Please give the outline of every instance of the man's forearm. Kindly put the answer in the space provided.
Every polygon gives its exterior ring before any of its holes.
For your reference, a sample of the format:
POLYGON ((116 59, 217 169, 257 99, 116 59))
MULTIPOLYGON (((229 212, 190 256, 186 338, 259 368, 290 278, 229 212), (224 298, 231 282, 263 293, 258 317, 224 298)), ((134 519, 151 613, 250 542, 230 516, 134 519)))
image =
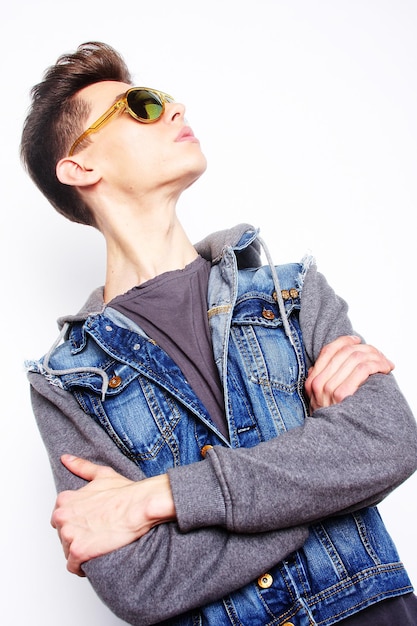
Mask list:
POLYGON ((193 465, 169 469, 169 474, 180 528, 185 532, 191 529, 211 525, 220 525, 234 532, 258 532, 304 524, 352 509, 377 503, 391 490, 402 482, 417 468, 417 441, 415 421, 408 405, 398 389, 393 376, 377 375, 372 377, 354 395, 344 400, 341 404, 321 409, 307 419, 304 426, 287 432, 276 438, 250 449, 228 449, 218 446, 209 451, 205 460, 193 465))
MULTIPOLYGON (((181 613, 220 597, 249 582, 300 547, 309 535, 305 528, 295 528, 287 531, 246 535, 236 535, 225 530, 213 527, 183 534, 175 522, 156 526, 142 538, 120 549, 89 561, 82 568, 98 594, 113 612, 129 623, 142 626, 166 619, 175 614, 181 613), (205 585, 195 585, 195 579, 204 579, 205 585), (181 594, 175 591, 179 585, 181 594), (175 594, 175 604, 171 600, 175 594)), ((80 489, 86 482, 66 469, 61 460, 62 455, 69 452, 112 467, 132 481, 139 481, 144 478, 142 471, 120 451, 100 426, 84 414, 71 394, 51 385, 44 377, 38 374, 30 374, 32 401, 39 428, 50 458, 57 490, 80 489)))

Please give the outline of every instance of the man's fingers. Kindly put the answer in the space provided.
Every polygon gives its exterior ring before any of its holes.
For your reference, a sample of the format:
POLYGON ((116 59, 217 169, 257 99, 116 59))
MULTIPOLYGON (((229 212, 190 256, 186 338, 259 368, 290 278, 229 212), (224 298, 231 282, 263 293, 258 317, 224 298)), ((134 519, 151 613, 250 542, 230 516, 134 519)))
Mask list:
MULTIPOLYGON (((61 528, 61 522, 54 519, 55 511, 50 522, 56 528, 61 542, 65 558, 67 561, 67 567, 68 571, 81 577, 86 577, 82 569, 81 570, 82 563, 88 559, 84 558, 80 559, 80 552, 77 548, 77 542, 74 535, 74 530, 70 524, 64 524, 61 528)), ((85 554, 84 550, 83 554, 85 554)))
POLYGON ((394 364, 372 345, 362 343, 358 336, 342 336, 328 344, 323 348, 315 364, 309 370, 305 385, 305 390, 310 402, 311 410, 336 404, 355 392, 367 379, 370 375, 378 373, 389 374, 394 368, 394 364))
POLYGON ((372 375, 378 373, 389 374, 395 365, 381 353, 371 346, 362 343, 360 346, 353 346, 349 349, 344 348, 335 355, 333 361, 326 366, 320 373, 316 375, 314 369, 310 373, 306 385, 306 391, 310 399, 311 409, 328 406, 339 403, 348 396, 353 395, 362 384, 372 375), (344 358, 340 359, 341 352, 344 358))
POLYGON ((361 340, 360 337, 354 335, 350 336, 341 336, 323 347, 314 365, 314 371, 316 375, 325 369, 335 358, 339 357, 344 351, 344 349, 361 344, 361 340))
POLYGON ((328 381, 335 373, 349 356, 353 350, 360 349, 362 345, 359 337, 355 336, 342 336, 323 347, 313 367, 309 368, 308 376, 306 380, 305 389, 308 396, 317 392, 317 388, 322 386, 322 381, 328 381))
POLYGON ((309 392, 315 380, 330 380, 337 372, 343 368, 349 368, 353 370, 357 363, 366 362, 370 364, 371 373, 388 373, 394 369, 394 364, 379 351, 374 347, 368 344, 363 344, 356 341, 357 337, 342 337, 324 347, 313 367, 309 369, 306 385, 306 391, 309 392))
POLYGON ((75 574, 81 577, 85 577, 85 574, 81 568, 82 564, 86 559, 81 560, 79 556, 75 553, 73 544, 72 544, 67 556, 67 570, 71 573, 75 574))

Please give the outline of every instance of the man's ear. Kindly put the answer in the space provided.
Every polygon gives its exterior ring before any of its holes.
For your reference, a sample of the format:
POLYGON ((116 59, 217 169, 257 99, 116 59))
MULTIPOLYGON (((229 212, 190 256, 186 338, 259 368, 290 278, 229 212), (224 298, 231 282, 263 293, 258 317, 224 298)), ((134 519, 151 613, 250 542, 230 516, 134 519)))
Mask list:
POLYGON ((82 160, 73 155, 72 157, 64 157, 56 164, 56 174, 59 181, 64 184, 76 187, 83 187, 90 186, 98 182, 101 178, 98 171, 86 167, 82 160))

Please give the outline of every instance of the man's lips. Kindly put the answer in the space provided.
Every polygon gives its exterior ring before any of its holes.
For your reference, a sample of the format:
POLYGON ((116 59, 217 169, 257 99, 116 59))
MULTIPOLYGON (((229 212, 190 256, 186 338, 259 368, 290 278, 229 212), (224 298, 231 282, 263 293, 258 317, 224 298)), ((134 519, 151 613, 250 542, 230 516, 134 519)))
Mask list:
POLYGON ((199 143, 198 139, 195 137, 193 132, 191 128, 187 126, 184 126, 181 130, 174 141, 179 142, 187 141, 192 142, 199 143))

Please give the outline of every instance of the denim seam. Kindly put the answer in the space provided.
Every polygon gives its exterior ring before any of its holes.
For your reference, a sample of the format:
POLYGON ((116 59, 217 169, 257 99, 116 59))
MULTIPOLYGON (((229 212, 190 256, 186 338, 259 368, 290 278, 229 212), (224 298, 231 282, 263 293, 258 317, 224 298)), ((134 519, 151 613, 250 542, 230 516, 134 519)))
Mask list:
POLYGON ((334 623, 334 619, 341 617, 346 618, 355 613, 368 607, 375 603, 401 594, 406 591, 409 587, 402 587, 397 589, 391 590, 388 592, 381 592, 370 597, 369 596, 361 602, 357 603, 346 610, 333 615, 332 617, 322 621, 317 622, 317 626, 326 626, 334 623))
POLYGON ((366 526, 360 513, 354 513, 353 516, 360 536, 363 544, 370 557, 374 562, 377 566, 381 564, 381 560, 378 556, 371 544, 367 530, 366 526))
MULTIPOLYGON (((309 601, 315 604, 321 601, 326 600, 339 593, 343 589, 347 589, 354 586, 358 583, 382 574, 392 572, 403 570, 403 564, 387 564, 385 565, 363 570, 348 578, 333 585, 314 595, 310 596, 309 601)), ((388 592, 380 592, 384 594, 388 592)), ((404 587, 405 590, 408 587, 404 587)))

